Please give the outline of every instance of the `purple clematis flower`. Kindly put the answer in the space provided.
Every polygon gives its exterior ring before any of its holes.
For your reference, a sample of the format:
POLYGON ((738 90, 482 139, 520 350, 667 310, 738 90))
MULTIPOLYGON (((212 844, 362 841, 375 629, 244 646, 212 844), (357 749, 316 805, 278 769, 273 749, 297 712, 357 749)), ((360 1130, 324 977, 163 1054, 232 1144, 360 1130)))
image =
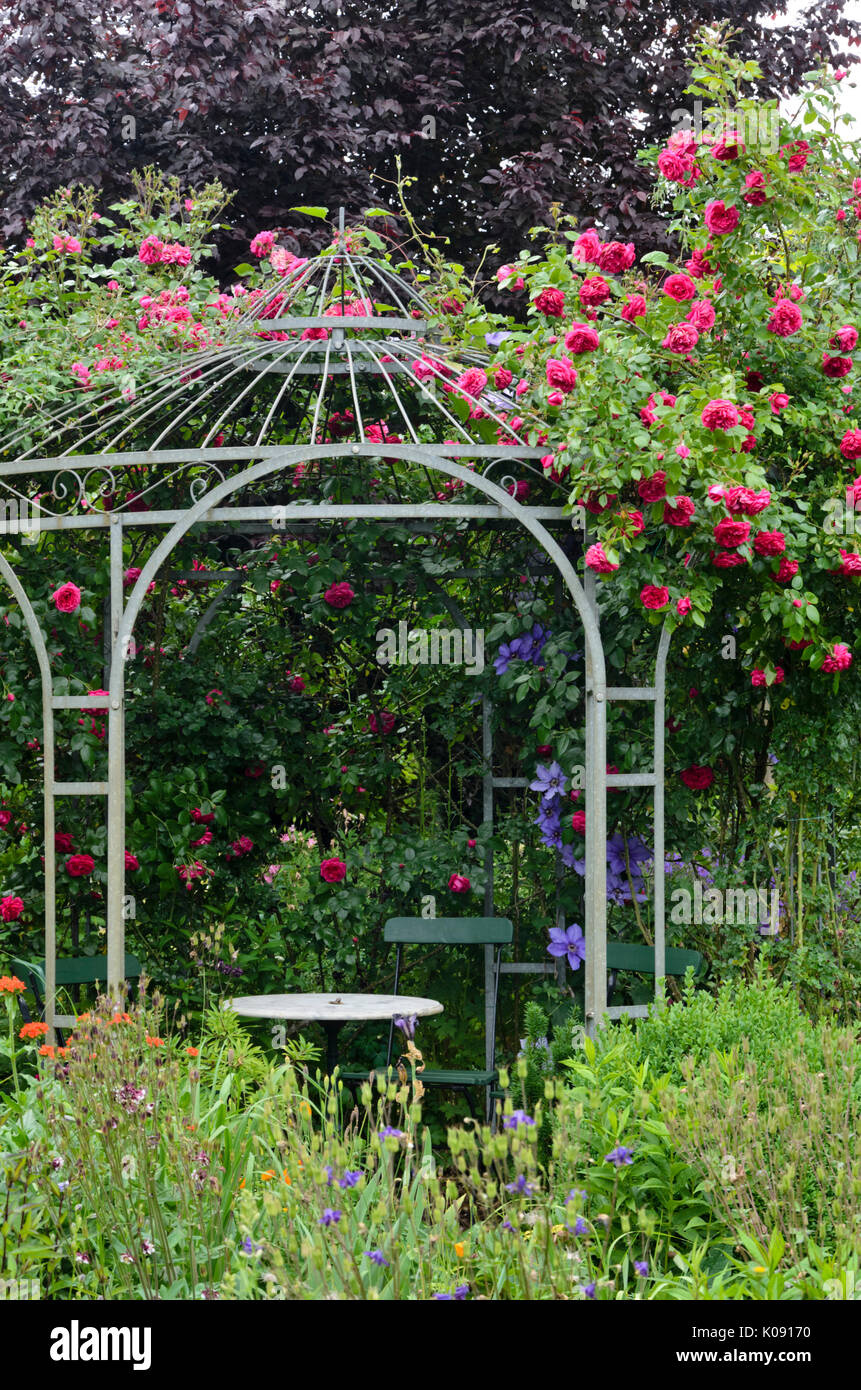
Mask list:
POLYGON ((556 799, 563 795, 568 781, 557 761, 553 761, 548 768, 541 764, 536 767, 536 777, 530 784, 530 789, 541 792, 543 797, 545 806, 552 805, 556 799))
POLYGON ((550 928, 551 941, 547 948, 548 952, 553 956, 559 958, 567 956, 568 962, 572 970, 577 970, 586 957, 585 939, 581 929, 578 924, 573 924, 566 928, 554 927, 550 928))

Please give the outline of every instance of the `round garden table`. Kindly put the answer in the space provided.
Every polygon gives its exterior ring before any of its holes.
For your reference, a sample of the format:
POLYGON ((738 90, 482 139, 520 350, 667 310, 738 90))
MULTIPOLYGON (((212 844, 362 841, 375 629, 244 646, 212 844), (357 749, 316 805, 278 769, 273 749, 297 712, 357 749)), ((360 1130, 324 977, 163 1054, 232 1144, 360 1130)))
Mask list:
POLYGON ((279 994, 235 997, 227 1005, 244 1017, 310 1022, 319 1022, 325 1027, 327 1035, 327 1067, 330 1075, 337 1063, 337 1040, 340 1029, 346 1022, 360 1022, 405 1016, 427 1017, 443 1012, 443 1004, 433 999, 398 995, 333 993, 279 994))

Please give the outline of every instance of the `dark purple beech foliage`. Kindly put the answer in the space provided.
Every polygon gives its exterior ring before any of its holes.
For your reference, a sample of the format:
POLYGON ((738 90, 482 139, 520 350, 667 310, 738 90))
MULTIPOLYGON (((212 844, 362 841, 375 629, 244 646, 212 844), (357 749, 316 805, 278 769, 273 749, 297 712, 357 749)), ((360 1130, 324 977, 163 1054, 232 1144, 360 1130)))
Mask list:
POLYGON ((818 0, 792 28, 762 29, 760 18, 786 12, 786 0, 520 0, 396 0, 56 0, 8 0, 0 10, 0 226, 6 239, 18 239, 37 201, 60 185, 82 182, 100 186, 110 199, 128 193, 131 171, 152 162, 193 185, 216 176, 237 192, 232 215, 245 233, 274 226, 294 232, 297 250, 307 250, 323 229, 289 210, 298 204, 345 205, 350 213, 372 204, 392 205, 396 155, 417 182, 410 191, 411 206, 423 229, 451 237, 450 254, 469 263, 486 240, 498 241, 504 258, 518 252, 528 227, 546 220, 552 201, 589 224, 598 220, 608 237, 657 245, 661 237, 649 204, 650 174, 635 159, 637 148, 668 135, 689 74, 694 34, 701 23, 722 18, 739 31, 738 49, 762 65, 766 93, 788 92, 822 58, 848 66, 859 43, 858 27, 843 17, 845 0, 818 0))

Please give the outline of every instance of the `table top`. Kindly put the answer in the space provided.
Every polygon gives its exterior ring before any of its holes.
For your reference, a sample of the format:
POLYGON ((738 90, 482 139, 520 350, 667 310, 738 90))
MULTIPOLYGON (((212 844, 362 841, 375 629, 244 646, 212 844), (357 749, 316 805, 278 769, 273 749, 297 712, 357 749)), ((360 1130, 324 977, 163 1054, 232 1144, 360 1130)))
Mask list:
POLYGON ((237 997, 227 1001, 227 1006, 244 1017, 325 1022, 388 1019, 398 1015, 423 1017, 443 1013, 443 1005, 434 999, 397 995, 351 994, 334 991, 326 994, 274 994, 237 997))

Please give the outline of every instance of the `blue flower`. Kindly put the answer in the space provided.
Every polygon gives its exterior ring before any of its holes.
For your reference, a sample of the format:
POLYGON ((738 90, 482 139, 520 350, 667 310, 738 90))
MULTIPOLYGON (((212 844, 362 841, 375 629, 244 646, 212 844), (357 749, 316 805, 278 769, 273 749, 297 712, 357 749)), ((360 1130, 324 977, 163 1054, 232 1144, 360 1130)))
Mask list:
POLYGON ((523 1174, 520 1174, 516 1181, 505 1185, 505 1190, 511 1193, 517 1192, 527 1196, 532 1196, 534 1192, 534 1186, 528 1182, 523 1174))
POLYGON ((642 1277, 647 1277, 649 1267, 647 1261, 634 1261, 634 1269, 637 1274, 642 1277))
POLYGON ((585 941, 581 928, 575 923, 566 928, 556 927, 550 927, 550 934, 551 940, 547 948, 548 953, 557 958, 567 956, 568 962, 572 970, 578 970, 581 962, 585 961, 586 952, 585 941))
POLYGON ((417 1021, 417 1015, 413 1014, 406 1016, 396 1016, 393 1020, 394 1026, 398 1028, 404 1035, 405 1039, 414 1039, 417 1021))
POLYGON ((381 1250, 378 1249, 374 1250, 366 1250, 363 1254, 367 1257, 375 1264, 381 1267, 389 1267, 389 1263, 385 1258, 381 1250))
POLYGON ((378 1131, 378 1136, 382 1139, 390 1137, 397 1138, 403 1137, 403 1131, 388 1125, 378 1131))
POLYGON ((629 1165, 633 1163, 633 1154, 631 1150, 625 1147, 620 1145, 605 1156, 604 1161, 613 1163, 618 1168, 625 1165, 629 1165))
POLYGON ((557 798, 563 795, 567 784, 567 780, 558 762, 553 761, 548 768, 541 765, 536 766, 536 777, 530 784, 530 789, 542 793, 545 806, 552 805, 557 798))
POLYGON ((535 1123, 534 1119, 528 1116, 525 1111, 519 1109, 504 1117, 504 1128, 509 1129, 517 1130, 521 1125, 525 1127, 534 1127, 535 1123))
POLYGON ((595 1300, 596 1294, 596 1284, 594 1281, 583 1287, 581 1291, 582 1291, 586 1298, 595 1300))
POLYGON ((329 1227, 339 1222, 343 1213, 339 1210, 334 1210, 330 1208, 326 1208, 318 1222, 320 1224, 329 1227))
POLYGON ((580 1235, 588 1234, 588 1224, 583 1217, 578 1216, 576 1219, 574 1229, 575 1234, 580 1235))
POLYGON ((360 1180, 363 1175, 362 1170, 355 1170, 353 1171, 347 1170, 340 1179, 338 1185, 342 1190, 346 1190, 355 1186, 360 1180))

